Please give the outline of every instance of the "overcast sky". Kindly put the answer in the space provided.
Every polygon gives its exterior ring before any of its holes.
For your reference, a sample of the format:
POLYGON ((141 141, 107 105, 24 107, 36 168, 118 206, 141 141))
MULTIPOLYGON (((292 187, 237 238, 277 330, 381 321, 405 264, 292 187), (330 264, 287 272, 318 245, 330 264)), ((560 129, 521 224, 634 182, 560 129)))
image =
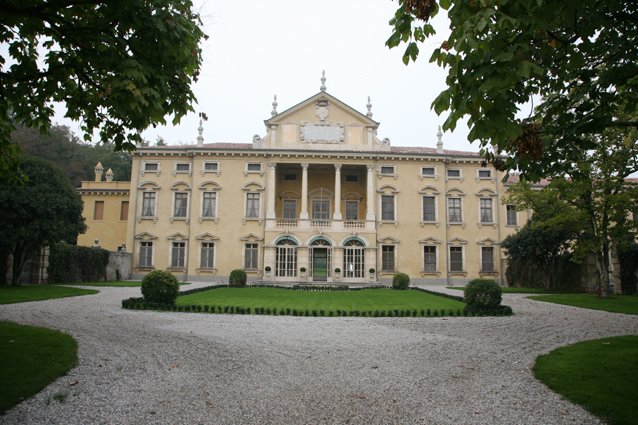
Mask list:
MULTIPOLYGON (((437 128, 445 119, 445 115, 438 116, 429 108, 432 101, 445 86, 446 71, 428 62, 432 51, 446 39, 448 26, 446 14, 441 12, 434 22, 438 34, 422 45, 419 60, 406 67, 401 60, 404 47, 388 50, 384 43, 390 34, 389 22, 398 4, 389 0, 336 0, 310 1, 289 0, 195 1, 195 8, 201 12, 205 32, 210 37, 203 45, 203 65, 199 80, 193 88, 198 100, 194 110, 204 112, 210 117, 204 126, 204 143, 219 142, 250 143, 254 134, 265 135, 263 120, 271 117, 273 95, 277 95, 279 113, 319 92, 321 71, 326 70, 327 92, 361 112, 366 113, 367 96, 371 96, 373 119, 381 123, 377 134, 381 138, 389 137, 393 146, 435 146, 437 128)), ((183 119, 179 126, 163 126, 145 131, 144 137, 154 143, 159 135, 170 144, 195 144, 198 122, 197 113, 193 113, 183 119)), ((467 142, 467 127, 461 122, 453 134, 445 133, 443 139, 446 148, 477 151, 478 147, 467 142)), ((70 125, 76 133, 79 128, 63 118, 64 108, 58 108, 57 122, 70 125)))

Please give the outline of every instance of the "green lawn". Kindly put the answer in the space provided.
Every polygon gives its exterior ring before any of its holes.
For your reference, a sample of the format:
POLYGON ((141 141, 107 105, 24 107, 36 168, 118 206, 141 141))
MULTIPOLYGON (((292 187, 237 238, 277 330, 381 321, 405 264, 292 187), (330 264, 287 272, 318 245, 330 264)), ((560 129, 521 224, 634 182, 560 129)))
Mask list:
POLYGON ((534 368, 535 376, 550 388, 569 400, 581 405, 594 414, 604 419, 611 425, 635 424, 638 417, 638 349, 638 336, 622 336, 584 342, 558 349, 537 358, 534 368))
MULTIPOLYGON (((142 281, 98 281, 96 282, 82 282, 64 283, 61 285, 80 286, 108 287, 141 287, 142 281)), ((180 287, 186 285, 190 285, 190 282, 180 282, 180 287)))
POLYGON ((597 310, 602 310, 610 312, 638 315, 638 295, 620 295, 605 297, 598 297, 593 294, 552 294, 550 295, 531 296, 530 299, 541 301, 573 306, 597 310))
MULTIPOLYGON (((545 293, 549 293, 543 288, 528 288, 508 287, 501 287, 503 293, 520 293, 524 294, 545 293)), ((445 288, 462 291, 466 288, 462 287, 447 287, 445 288)))
POLYGON ((93 294, 97 293, 100 291, 78 288, 72 288, 60 286, 48 285, 24 285, 15 287, 2 285, 0 288, 0 304, 8 304, 51 299, 93 294))
POLYGON ((368 312, 387 310, 419 310, 424 309, 454 311, 463 310, 464 303, 449 298, 441 297, 415 290, 409 290, 401 291, 397 290, 375 289, 351 291, 302 291, 273 288, 221 288, 180 296, 177 300, 177 305, 198 305, 248 307, 252 308, 263 307, 274 309, 284 309, 336 311, 340 310, 368 312))
POLYGON ((60 332, 37 327, 25 326, 0 320, 0 413, 4 412, 29 397, 40 391, 54 380, 68 372, 77 362, 77 344, 71 336, 60 332))

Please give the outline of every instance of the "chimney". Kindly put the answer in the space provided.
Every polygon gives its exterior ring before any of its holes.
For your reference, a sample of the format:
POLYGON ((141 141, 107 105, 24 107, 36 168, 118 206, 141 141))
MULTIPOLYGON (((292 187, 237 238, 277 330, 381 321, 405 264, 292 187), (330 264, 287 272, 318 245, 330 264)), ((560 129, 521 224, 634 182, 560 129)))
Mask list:
POLYGON ((113 181, 114 174, 111 168, 109 168, 106 173, 106 181, 109 182, 113 181))
POLYGON ((95 167, 95 182, 99 182, 102 180, 102 176, 104 169, 101 163, 102 162, 98 162, 95 167))

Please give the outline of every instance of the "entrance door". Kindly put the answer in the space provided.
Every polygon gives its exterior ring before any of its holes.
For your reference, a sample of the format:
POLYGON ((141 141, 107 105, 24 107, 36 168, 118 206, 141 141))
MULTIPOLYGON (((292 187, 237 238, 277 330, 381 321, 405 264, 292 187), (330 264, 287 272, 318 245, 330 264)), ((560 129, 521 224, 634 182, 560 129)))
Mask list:
POLYGON ((327 281, 328 271, 328 252, 327 248, 313 248, 313 256, 312 254, 313 261, 312 265, 313 269, 313 281, 327 281))

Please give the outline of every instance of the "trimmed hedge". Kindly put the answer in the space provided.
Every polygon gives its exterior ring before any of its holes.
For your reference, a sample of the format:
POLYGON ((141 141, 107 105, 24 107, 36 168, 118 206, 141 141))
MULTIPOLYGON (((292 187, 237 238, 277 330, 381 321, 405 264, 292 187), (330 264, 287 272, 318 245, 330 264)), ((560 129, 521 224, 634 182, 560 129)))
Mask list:
POLYGON ((502 296, 502 290, 496 281, 489 279, 474 279, 468 283, 464 291, 466 306, 463 311, 468 314, 481 315, 512 315, 512 309, 507 306, 501 306, 502 296))
POLYGON ((106 268, 108 264, 110 252, 102 248, 71 245, 65 242, 59 242, 50 246, 49 255, 48 278, 50 283, 94 282, 102 280, 106 280, 106 268))
POLYGON ((410 283, 410 278, 407 274, 403 273, 398 273, 393 276, 392 285, 393 289, 396 289, 403 290, 408 288, 410 283))
POLYGON ((173 305, 179 293, 179 283, 175 277, 169 272, 158 270, 154 270, 146 275, 142 281, 141 291, 145 302, 157 304, 164 304, 173 305))
POLYGON ((247 280, 247 276, 246 272, 242 269, 236 269, 231 271, 229 278, 229 286, 234 287, 245 287, 246 285, 247 280))

